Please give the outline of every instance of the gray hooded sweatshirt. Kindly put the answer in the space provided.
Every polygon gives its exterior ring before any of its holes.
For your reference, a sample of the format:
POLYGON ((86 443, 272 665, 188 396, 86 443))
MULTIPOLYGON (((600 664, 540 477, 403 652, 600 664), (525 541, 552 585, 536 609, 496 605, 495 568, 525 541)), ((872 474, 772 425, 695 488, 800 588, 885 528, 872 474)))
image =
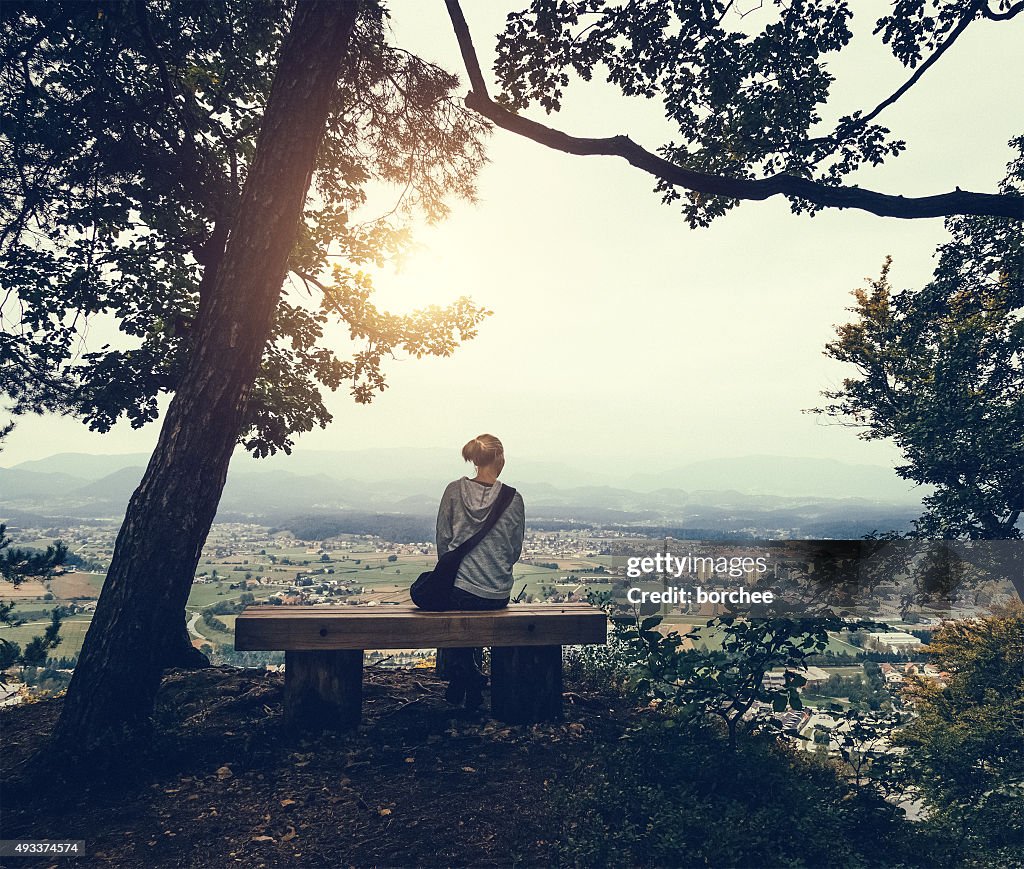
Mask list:
MULTIPOLYGON (((456 587, 483 598, 500 599, 509 596, 513 585, 512 569, 521 554, 525 529, 525 507, 521 495, 517 493, 495 525, 481 541, 463 559, 454 583, 456 587)), ((440 503, 436 527, 437 555, 450 551, 472 536, 483 525, 502 486, 500 481, 488 486, 463 477, 447 485, 440 503)))

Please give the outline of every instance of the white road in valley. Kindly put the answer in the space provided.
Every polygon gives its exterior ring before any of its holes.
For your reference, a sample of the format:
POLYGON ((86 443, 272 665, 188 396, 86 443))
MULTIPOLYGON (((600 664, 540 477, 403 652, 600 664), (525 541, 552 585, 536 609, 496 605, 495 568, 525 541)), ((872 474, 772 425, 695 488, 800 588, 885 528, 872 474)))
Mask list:
POLYGON ((195 625, 200 617, 200 612, 195 612, 191 617, 187 623, 187 627, 190 633, 194 636, 203 639, 207 639, 205 636, 198 632, 195 625))

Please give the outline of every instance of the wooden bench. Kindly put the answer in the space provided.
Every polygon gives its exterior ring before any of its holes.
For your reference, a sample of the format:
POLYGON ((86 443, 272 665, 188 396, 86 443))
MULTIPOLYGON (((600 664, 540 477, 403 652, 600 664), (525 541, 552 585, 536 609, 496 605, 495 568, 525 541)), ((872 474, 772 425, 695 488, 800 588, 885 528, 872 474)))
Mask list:
POLYGON ((492 716, 507 723, 529 723, 560 718, 562 711, 562 646, 570 644, 604 644, 607 640, 606 614, 588 604, 564 604, 514 604, 500 610, 427 612, 408 605, 310 607, 260 605, 247 607, 235 620, 235 649, 241 651, 285 650, 285 721, 291 726, 304 729, 343 729, 358 726, 361 717, 363 656, 365 649, 404 649, 491 646, 491 686, 492 716))

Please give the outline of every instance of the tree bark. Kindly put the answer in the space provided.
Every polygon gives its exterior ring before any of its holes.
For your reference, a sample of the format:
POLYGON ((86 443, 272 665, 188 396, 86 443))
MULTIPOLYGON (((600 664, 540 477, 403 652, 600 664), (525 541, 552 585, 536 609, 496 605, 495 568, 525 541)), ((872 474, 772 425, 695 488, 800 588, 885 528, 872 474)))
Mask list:
POLYGON ((147 735, 166 654, 180 638, 181 620, 198 560, 217 509, 233 450, 245 424, 246 406, 268 337, 328 115, 359 6, 358 0, 299 0, 282 49, 254 157, 230 237, 210 291, 201 297, 189 365, 167 412, 156 447, 139 488, 134 492, 118 536, 110 568, 54 733, 53 749, 58 753, 107 755, 120 743, 147 735))
POLYGON ((209 658, 193 645, 191 636, 187 627, 187 621, 183 619, 172 634, 170 644, 165 651, 162 658, 162 668, 173 668, 193 670, 205 668, 211 666, 209 658))

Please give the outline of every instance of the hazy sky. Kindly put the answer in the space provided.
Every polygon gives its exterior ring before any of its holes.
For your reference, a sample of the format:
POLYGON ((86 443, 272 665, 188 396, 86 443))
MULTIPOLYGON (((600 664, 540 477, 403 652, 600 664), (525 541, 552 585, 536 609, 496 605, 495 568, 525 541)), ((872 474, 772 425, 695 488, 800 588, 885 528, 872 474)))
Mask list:
MULTIPOLYGON (((394 309, 447 301, 465 293, 494 311, 473 340, 448 359, 402 360, 387 364, 390 388, 370 406, 357 406, 343 393, 329 398, 335 424, 300 439, 300 450, 460 445, 482 430, 500 435, 510 455, 598 461, 615 469, 652 469, 704 458, 751 454, 803 455, 889 465, 898 454, 888 445, 859 441, 853 431, 802 413, 847 372, 821 354, 837 323, 846 322, 850 291, 878 272, 885 254, 895 257, 891 277, 897 287, 920 287, 932 273, 934 247, 946 237, 941 220, 901 221, 854 212, 826 212, 814 218, 791 216, 787 202, 745 203, 707 230, 690 230, 675 207, 661 205, 650 177, 613 158, 569 157, 497 129, 489 141, 490 162, 479 178, 479 203, 456 203, 448 222, 416 232, 420 248, 401 272, 379 275, 379 302, 394 309)), ((856 182, 887 192, 920 195, 960 188, 993 191, 1011 155, 1006 141, 1023 130, 1024 94, 1011 82, 1024 80, 1023 21, 976 23, 907 96, 878 119, 910 144, 907 152, 887 166, 862 172, 856 182)), ((832 66, 839 78, 827 119, 876 104, 908 74, 869 33, 886 4, 857 0, 854 47, 832 66)), ((627 101, 605 84, 571 87, 563 112, 545 121, 575 134, 599 136, 624 132, 651 149, 669 137, 657 102, 627 101)), ((121 452, 150 449, 157 428, 94 435, 73 420, 22 419, 0 458, 4 465, 61 451, 121 452)), ((400 44, 461 73, 458 51, 441 0, 392 2, 394 30, 400 44)), ((469 23, 486 70, 506 4, 466 2, 469 23)), ((390 201, 373 204, 384 213, 390 201)))

